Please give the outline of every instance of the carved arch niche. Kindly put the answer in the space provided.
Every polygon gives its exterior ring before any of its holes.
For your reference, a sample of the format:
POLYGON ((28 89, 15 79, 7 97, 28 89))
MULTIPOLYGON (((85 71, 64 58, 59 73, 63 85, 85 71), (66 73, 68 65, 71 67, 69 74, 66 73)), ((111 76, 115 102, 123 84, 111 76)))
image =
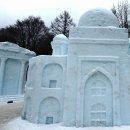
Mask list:
POLYGON ((47 64, 43 69, 42 80, 43 78, 42 83, 42 87, 45 88, 62 88, 63 76, 63 70, 62 66, 56 63, 50 63, 52 64, 47 64))
POLYGON ((84 101, 83 114, 83 126, 112 126, 113 124, 113 99, 112 88, 112 84, 111 80, 105 71, 102 71, 102 69, 98 69, 89 74, 88 78, 86 78, 84 89, 84 101))
POLYGON ((38 119, 39 123, 47 124, 51 124, 60 122, 60 114, 61 116, 60 111, 60 105, 59 101, 55 98, 51 97, 49 97, 45 99, 40 103, 39 112, 39 117, 38 115, 39 121, 38 119))

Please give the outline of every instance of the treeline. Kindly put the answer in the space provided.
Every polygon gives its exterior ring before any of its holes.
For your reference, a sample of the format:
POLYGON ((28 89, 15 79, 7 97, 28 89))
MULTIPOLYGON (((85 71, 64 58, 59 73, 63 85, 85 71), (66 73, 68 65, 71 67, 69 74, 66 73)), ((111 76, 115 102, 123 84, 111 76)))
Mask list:
POLYGON ((129 20, 130 12, 130 6, 128 0, 120 0, 122 1, 118 1, 118 2, 115 6, 114 4, 111 10, 112 10, 112 11, 118 19, 120 23, 119 27, 123 28, 127 28, 128 30, 128 35, 130 38, 130 18, 129 20))
POLYGON ((51 22, 51 26, 49 27, 46 26, 43 20, 39 17, 30 16, 27 18, 23 20, 17 20, 15 24, 7 27, 3 28, 0 29, 0 42, 8 41, 19 45, 20 46, 28 49, 35 52, 38 55, 51 55, 52 53, 52 51, 51 42, 54 36, 61 33, 68 37, 69 35, 69 30, 71 26, 75 26, 75 24, 69 13, 66 11, 65 11, 55 18, 53 22, 51 22))

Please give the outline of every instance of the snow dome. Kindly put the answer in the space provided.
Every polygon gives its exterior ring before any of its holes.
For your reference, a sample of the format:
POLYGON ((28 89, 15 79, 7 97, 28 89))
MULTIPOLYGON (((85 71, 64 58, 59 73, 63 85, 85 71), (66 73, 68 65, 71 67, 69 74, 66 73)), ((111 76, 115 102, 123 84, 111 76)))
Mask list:
POLYGON ((59 35, 56 35, 51 43, 53 51, 53 55, 67 55, 68 51, 68 43, 69 43, 68 39, 65 35, 61 34, 57 34, 59 35))
POLYGON ((55 36, 53 40, 55 41, 56 40, 68 40, 68 39, 65 35, 61 34, 59 34, 55 36))
POLYGON ((86 12, 81 16, 79 21, 78 26, 101 26, 105 27, 106 26, 110 26, 119 27, 119 22, 115 15, 109 10, 102 8, 96 8, 98 9, 93 9, 86 12))

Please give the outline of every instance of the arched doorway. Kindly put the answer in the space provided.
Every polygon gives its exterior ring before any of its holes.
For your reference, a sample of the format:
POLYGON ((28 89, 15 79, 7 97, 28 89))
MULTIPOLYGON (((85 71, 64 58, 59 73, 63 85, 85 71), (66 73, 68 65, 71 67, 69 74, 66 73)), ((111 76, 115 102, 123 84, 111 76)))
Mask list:
POLYGON ((56 63, 49 63, 51 64, 47 64, 43 69, 43 73, 42 78, 43 76, 42 83, 42 87, 45 88, 61 88, 62 87, 63 77, 63 70, 62 66, 56 63))
POLYGON ((60 114, 61 116, 60 109, 60 104, 58 100, 57 99, 52 97, 49 97, 45 99, 41 102, 39 109, 39 118, 38 116, 39 120, 39 123, 47 124, 51 124, 60 122, 60 114))
POLYGON ((83 125, 86 126, 112 126, 113 120, 112 114, 113 112, 113 107, 112 98, 113 100, 112 91, 112 87, 111 82, 108 77, 101 72, 100 71, 96 71, 98 72, 93 73, 88 79, 85 84, 84 93, 84 108, 83 121, 83 125))

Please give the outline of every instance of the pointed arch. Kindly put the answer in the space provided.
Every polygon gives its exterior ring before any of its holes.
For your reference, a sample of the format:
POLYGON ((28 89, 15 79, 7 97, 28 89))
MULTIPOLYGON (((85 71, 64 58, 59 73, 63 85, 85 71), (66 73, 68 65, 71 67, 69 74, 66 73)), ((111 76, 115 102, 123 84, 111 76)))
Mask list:
POLYGON ((94 69, 89 73, 87 73, 89 74, 85 76, 82 83, 82 86, 85 87, 85 85, 89 78, 96 73, 99 72, 101 73, 109 79, 112 86, 113 86, 114 82, 112 77, 110 73, 101 67, 98 67, 94 69))
POLYGON ((107 71, 100 67, 98 67, 95 69, 86 76, 85 76, 84 80, 84 85, 83 90, 84 88, 84 95, 83 99, 84 105, 83 109, 84 113, 83 119, 84 121, 84 126, 112 126, 113 105, 112 102, 113 97, 112 94, 112 79, 111 75, 107 71), (106 108, 108 109, 105 109, 106 108), (109 114, 106 114, 107 113, 109 114))

